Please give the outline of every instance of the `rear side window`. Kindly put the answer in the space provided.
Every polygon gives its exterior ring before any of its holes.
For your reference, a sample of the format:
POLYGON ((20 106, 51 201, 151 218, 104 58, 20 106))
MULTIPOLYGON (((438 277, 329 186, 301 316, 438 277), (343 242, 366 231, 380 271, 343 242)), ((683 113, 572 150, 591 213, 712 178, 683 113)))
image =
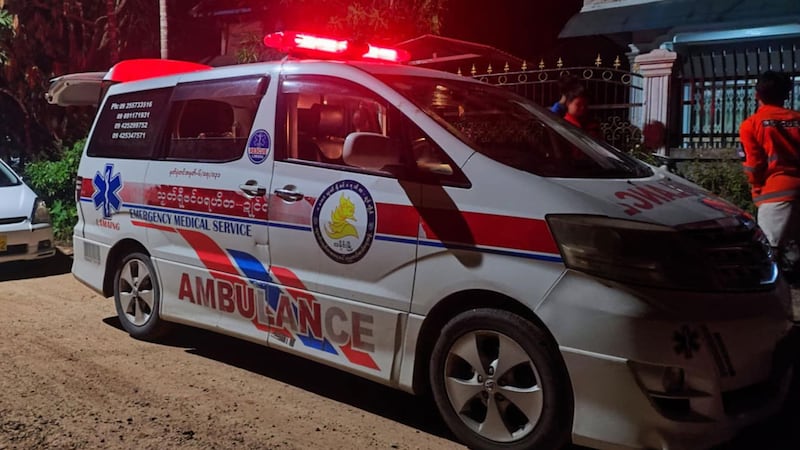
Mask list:
POLYGON ((110 96, 104 104, 99 116, 94 133, 88 147, 87 152, 88 156, 134 159, 148 159, 153 157, 155 145, 158 139, 159 131, 159 125, 164 122, 167 103, 171 94, 172 88, 164 88, 116 95, 110 96))
POLYGON ((266 90, 268 78, 261 76, 179 84, 176 88, 172 101, 166 158, 172 160, 212 162, 224 162, 240 159, 244 151, 259 104, 266 90))

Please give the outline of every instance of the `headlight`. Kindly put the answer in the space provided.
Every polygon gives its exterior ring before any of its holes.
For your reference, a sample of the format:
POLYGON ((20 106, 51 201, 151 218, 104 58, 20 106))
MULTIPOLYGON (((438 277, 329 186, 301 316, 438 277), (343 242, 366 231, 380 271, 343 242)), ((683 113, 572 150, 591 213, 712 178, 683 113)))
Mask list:
POLYGON ((31 224, 50 223, 51 220, 48 208, 47 207, 45 201, 41 200, 37 198, 34 205, 31 215, 31 224))
POLYGON ((597 216, 565 215, 547 216, 548 224, 559 247, 566 267, 607 279, 628 283, 676 289, 709 288, 709 275, 695 246, 684 238, 678 230, 661 225, 597 216))

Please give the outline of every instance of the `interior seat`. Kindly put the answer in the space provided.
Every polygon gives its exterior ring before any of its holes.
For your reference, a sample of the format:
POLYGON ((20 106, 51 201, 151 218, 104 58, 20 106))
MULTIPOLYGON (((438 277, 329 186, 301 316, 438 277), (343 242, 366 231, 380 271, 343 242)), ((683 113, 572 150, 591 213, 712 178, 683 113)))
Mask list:
POLYGON ((318 161, 344 165, 342 158, 342 154, 344 139, 346 133, 345 126, 345 116, 344 107, 340 105, 334 105, 314 104, 311 109, 311 113, 312 117, 318 117, 318 119, 314 141, 319 149, 319 157, 318 161))

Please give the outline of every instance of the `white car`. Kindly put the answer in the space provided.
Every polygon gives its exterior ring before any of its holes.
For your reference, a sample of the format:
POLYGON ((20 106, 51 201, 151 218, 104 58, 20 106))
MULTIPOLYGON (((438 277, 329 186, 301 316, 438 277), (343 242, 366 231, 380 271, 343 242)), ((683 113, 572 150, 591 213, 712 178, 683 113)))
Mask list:
MULTIPOLYGON (((685 180, 649 166, 595 140, 530 101, 493 86, 456 75, 390 63, 349 59, 343 52, 333 61, 299 59, 217 68, 166 61, 124 61, 105 74, 74 74, 54 80, 48 99, 57 104, 100 104, 78 171, 79 222, 75 229, 73 275, 115 302, 122 326, 135 338, 156 339, 174 322, 210 329, 314 360, 410 392, 432 392, 443 419, 461 441, 476 449, 557 449, 568 441, 606 448, 695 449, 727 441, 741 428, 779 411, 791 376, 789 292, 754 221, 742 211, 685 180)), ((349 43, 291 33, 269 36, 266 43, 303 47, 315 55, 349 48, 349 43)), ((372 48, 363 57, 397 54, 372 48)))
POLYGON ((22 260, 31 260, 45 258, 55 255, 55 250, 49 212, 45 204, 1 158, 0 160, 0 263, 22 260))

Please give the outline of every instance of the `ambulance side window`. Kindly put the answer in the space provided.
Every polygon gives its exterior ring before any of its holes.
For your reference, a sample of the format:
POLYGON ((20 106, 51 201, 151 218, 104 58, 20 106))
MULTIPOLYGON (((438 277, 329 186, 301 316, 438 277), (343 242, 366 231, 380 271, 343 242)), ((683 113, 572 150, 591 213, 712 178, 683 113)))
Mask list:
POLYGON ((370 91, 349 81, 323 76, 291 76, 284 79, 281 85, 276 128, 276 159, 353 171, 374 173, 378 175, 408 179, 431 173, 450 162, 443 151, 434 143, 411 121, 396 108, 370 91), (392 163, 377 169, 345 163, 343 156, 344 141, 353 133, 370 133, 386 136, 385 147, 387 155, 391 155, 392 163))
POLYGON ((88 156, 97 157, 106 157, 126 159, 149 159, 153 157, 161 127, 166 115, 166 106, 172 92, 171 88, 151 90, 120 94, 109 96, 102 106, 95 129, 87 150, 88 156))
POLYGON ((179 84, 176 88, 172 101, 167 142, 166 159, 173 160, 209 162, 226 162, 240 159, 244 152, 258 106, 267 86, 267 79, 263 77, 241 78, 179 84))
POLYGON ((279 128, 286 133, 284 159, 344 167, 350 167, 343 161, 342 154, 345 140, 350 133, 359 132, 367 132, 387 135, 387 105, 372 94, 352 83, 325 77, 289 77, 282 82, 282 104, 285 113, 283 116, 287 126, 279 128))

